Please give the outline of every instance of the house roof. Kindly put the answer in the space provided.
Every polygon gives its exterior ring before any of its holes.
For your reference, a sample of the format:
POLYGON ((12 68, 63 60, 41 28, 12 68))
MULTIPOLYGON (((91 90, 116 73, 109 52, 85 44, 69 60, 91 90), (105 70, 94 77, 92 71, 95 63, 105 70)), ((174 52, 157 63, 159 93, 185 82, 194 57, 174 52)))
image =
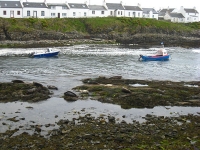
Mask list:
POLYGON ((48 8, 49 7, 54 6, 63 6, 68 8, 69 10, 69 8, 66 3, 47 3, 48 8))
POLYGON ((158 12, 161 13, 166 13, 168 11, 170 14, 174 9, 175 8, 170 8, 168 9, 162 9, 158 12))
POLYGON ((124 6, 125 10, 131 10, 138 11, 142 11, 142 9, 140 7, 136 6, 124 6))
POLYGON ((174 18, 186 18, 180 13, 170 13, 169 15, 174 18))
POLYGON ((34 8, 47 8, 46 4, 45 3, 31 2, 23 2, 23 6, 25 7, 34 8))
POLYGON ((107 9, 103 6, 99 5, 89 5, 89 9, 92 10, 105 10, 107 9))
POLYGON ((156 12, 154 8, 142 8, 144 14, 149 14, 150 11, 154 12, 152 13, 154 14, 158 14, 157 10, 156 12))
POLYGON ((120 10, 124 10, 124 8, 121 3, 117 4, 119 3, 106 3, 107 8, 109 9, 120 10))
POLYGON ((22 6, 20 2, 21 1, 0 1, 0 8, 22 8, 22 6))
POLYGON ((71 7, 70 8, 83 9, 89 9, 87 5, 86 4, 74 3, 69 3, 67 4, 71 7))
POLYGON ((165 9, 161 9, 158 14, 159 17, 164 17, 166 13, 170 13, 176 8, 169 8, 165 9))
POLYGON ((187 12, 185 13, 198 13, 198 11, 194 9, 185 9, 187 8, 183 9, 187 12))

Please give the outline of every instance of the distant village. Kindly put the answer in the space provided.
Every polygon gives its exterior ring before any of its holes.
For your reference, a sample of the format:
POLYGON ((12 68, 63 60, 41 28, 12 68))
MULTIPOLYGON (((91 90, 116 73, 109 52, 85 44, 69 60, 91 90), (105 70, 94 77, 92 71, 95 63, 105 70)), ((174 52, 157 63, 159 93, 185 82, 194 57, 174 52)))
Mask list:
POLYGON ((149 18, 159 20, 167 20, 172 22, 183 23, 195 22, 199 22, 199 13, 194 6, 194 8, 183 8, 182 6, 179 8, 169 8, 161 9, 157 11, 153 8, 142 8, 140 4, 136 6, 124 5, 123 2, 119 3, 108 3, 104 0, 102 5, 91 5, 86 2, 84 3, 47 3, 46 1, 42 2, 28 2, 30 1, 23 2, 22 0, 16 1, 4 0, 6 1, 0 1, 0 17, 5 18, 75 18, 106 17, 121 17, 144 18, 149 18))

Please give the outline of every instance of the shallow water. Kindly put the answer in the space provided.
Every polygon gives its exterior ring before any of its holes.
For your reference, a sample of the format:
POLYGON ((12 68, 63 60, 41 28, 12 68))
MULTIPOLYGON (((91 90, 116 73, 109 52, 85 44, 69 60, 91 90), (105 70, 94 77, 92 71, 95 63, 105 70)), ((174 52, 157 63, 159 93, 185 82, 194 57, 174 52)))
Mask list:
MULTIPOLYGON (((79 46, 63 47, 57 47, 56 49, 60 50, 59 58, 42 58, 38 59, 32 58, 27 58, 28 54, 35 51, 40 52, 44 50, 44 48, 29 49, 0 49, 0 82, 5 82, 18 79, 28 82, 36 81, 45 85, 53 85, 57 86, 59 90, 54 92, 54 93, 50 99, 37 103, 26 103, 22 102, 4 103, 0 103, 0 132, 4 132, 8 129, 13 129, 22 125, 20 132, 29 130, 29 124, 54 124, 60 119, 64 118, 69 119, 90 113, 95 116, 102 114, 115 116, 120 121, 124 120, 131 123, 134 120, 143 121, 142 117, 148 114, 167 116, 192 113, 193 114, 197 114, 200 109, 197 107, 166 107, 156 107, 152 109, 137 109, 135 108, 127 110, 122 109, 119 105, 103 104, 97 101, 87 100, 80 100, 70 103, 65 101, 61 96, 67 91, 78 85, 82 84, 81 80, 90 77, 107 76, 105 77, 117 76, 121 76, 124 78, 134 79, 155 80, 189 81, 199 81, 200 77, 200 49, 185 49, 177 47, 173 48, 166 48, 171 56, 170 61, 156 62, 157 61, 146 62, 138 61, 139 54, 151 54, 155 53, 157 48, 145 49, 134 49, 130 47, 126 47, 115 45, 77 45, 79 46), (21 121, 18 122, 11 122, 6 119, 15 117, 21 121), (33 107, 33 109, 26 108, 29 106, 33 107), (3 122, 8 125, 2 125, 3 122)), ((46 129, 55 128, 57 126, 46 129)))

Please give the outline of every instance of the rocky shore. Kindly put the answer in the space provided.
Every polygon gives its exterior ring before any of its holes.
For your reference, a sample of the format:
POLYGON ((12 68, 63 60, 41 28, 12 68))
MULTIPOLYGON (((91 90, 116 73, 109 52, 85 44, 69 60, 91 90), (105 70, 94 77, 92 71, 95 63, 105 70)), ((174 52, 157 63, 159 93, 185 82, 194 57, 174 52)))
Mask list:
MULTIPOLYGON (((83 110, 73 113, 86 114, 83 116, 75 117, 72 119, 65 118, 61 119, 55 124, 39 124, 30 125, 29 129, 35 132, 31 135, 25 132, 19 135, 14 134, 21 129, 8 130, 4 133, 0 133, 0 148, 3 150, 45 149, 75 149, 79 150, 98 149, 169 149, 191 149, 196 150, 200 149, 200 111, 196 114, 180 115, 175 117, 157 116, 148 113, 144 118, 146 120, 142 123, 134 120, 130 124, 123 120, 120 122, 113 116, 109 115, 100 115, 96 118, 83 110), (45 135, 41 134, 45 128, 49 132, 45 135)), ((112 103, 120 105, 125 108, 143 108, 159 106, 164 106, 167 110, 167 106, 186 106, 199 107, 200 105, 199 82, 182 82, 160 81, 152 81, 123 79, 121 75, 109 78, 101 77, 93 79, 91 78, 83 80, 83 85, 75 87, 72 91, 67 91, 63 94, 63 98, 68 101, 84 100, 84 99, 89 97, 94 100, 97 100, 104 103, 112 103)), ((15 80, 8 83, 0 83, 0 92, 1 96, 0 102, 19 101, 36 102, 47 99, 52 93, 49 91, 60 90, 51 85, 46 87, 39 83, 25 83, 19 80, 15 80)), ((8 118, 12 122, 20 121, 13 118, 8 118)), ((4 126, 8 125, 3 122, 0 126, 4 126)), ((126 116, 121 117, 126 118, 126 116)))
POLYGON ((161 33, 138 33, 134 34, 124 33, 115 33, 115 32, 107 34, 95 34, 87 35, 76 32, 65 33, 53 32, 49 32, 37 31, 39 32, 29 33, 21 33, 13 32, 15 33, 10 33, 10 36, 12 40, 6 40, 6 37, 2 34, 0 34, 0 47, 5 48, 30 48, 55 46, 67 46, 79 44, 112 44, 131 45, 133 49, 134 48, 151 48, 149 47, 159 46, 161 42, 164 42, 165 46, 168 47, 176 47, 195 48, 199 48, 200 46, 200 40, 199 33, 192 34, 182 34, 180 35, 175 33, 171 34, 161 33))

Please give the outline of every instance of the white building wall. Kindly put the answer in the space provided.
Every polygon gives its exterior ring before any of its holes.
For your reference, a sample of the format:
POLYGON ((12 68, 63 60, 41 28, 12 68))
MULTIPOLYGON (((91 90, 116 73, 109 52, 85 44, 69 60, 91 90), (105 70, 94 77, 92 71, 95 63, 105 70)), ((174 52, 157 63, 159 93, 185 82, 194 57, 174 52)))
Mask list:
POLYGON ((36 18, 48 18, 49 16, 49 12, 47 8, 32 8, 24 7, 23 10, 23 17, 26 18, 30 18, 28 17, 33 18, 33 17, 36 18), (28 10, 30 12, 30 16, 28 12, 28 10), (42 15, 43 13, 41 12, 44 12, 44 15, 42 15))
POLYGON ((123 10, 115 10, 109 9, 108 12, 108 16, 117 17, 125 17, 125 11, 123 10))
POLYGON ((69 12, 69 16, 67 17, 72 18, 78 18, 89 17, 89 9, 72 9, 70 8, 69 12))
POLYGON ((107 17, 108 15, 108 11, 106 10, 92 10, 87 11, 89 12, 88 17, 107 17), (102 15, 102 11, 105 13, 103 14, 102 15), (93 11, 94 11, 94 12, 93 13, 93 11))
POLYGON ((69 11, 70 10, 62 6, 56 6, 54 7, 50 7, 49 10, 49 17, 52 18, 65 18, 69 17, 69 13, 70 15, 69 11))
POLYGON ((22 18, 23 17, 23 13, 22 8, 0 8, 0 17, 5 18, 22 18), (4 10, 6 13, 7 14, 4 14, 4 10), (19 11, 19 15, 18 13, 19 11))
POLYGON ((125 10, 125 17, 133 17, 134 19, 134 17, 138 18, 142 18, 143 14, 143 12, 141 11, 125 10))

